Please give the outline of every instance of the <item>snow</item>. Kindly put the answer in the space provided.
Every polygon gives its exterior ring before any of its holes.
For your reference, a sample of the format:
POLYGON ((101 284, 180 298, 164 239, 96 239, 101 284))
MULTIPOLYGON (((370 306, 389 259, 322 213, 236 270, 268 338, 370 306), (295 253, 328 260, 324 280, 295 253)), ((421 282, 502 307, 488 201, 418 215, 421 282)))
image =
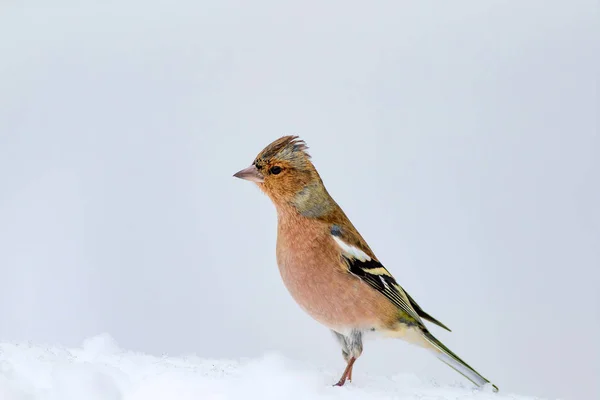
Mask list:
POLYGON ((231 361, 205 359, 197 356, 177 357, 158 357, 122 350, 109 335, 100 335, 84 341, 82 347, 72 349, 54 346, 44 346, 28 343, 0 343, 0 400, 149 400, 302 399, 350 399, 489 400, 533 400, 533 398, 473 389, 467 383, 444 387, 411 375, 396 375, 388 377, 372 376, 363 371, 357 380, 341 388, 330 385, 337 380, 339 371, 325 370, 290 360, 273 353, 256 359, 231 361))

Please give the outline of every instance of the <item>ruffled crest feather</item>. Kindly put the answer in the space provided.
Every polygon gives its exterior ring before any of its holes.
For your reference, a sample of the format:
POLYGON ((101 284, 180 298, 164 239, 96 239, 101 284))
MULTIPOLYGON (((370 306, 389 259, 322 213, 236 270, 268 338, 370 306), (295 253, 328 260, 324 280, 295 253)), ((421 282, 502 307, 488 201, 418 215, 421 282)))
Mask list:
POLYGON ((255 163, 262 163, 277 160, 289 162, 290 164, 299 169, 303 169, 310 163, 309 161, 311 157, 307 151, 308 147, 304 141, 297 136, 290 135, 288 136, 284 136, 276 140, 263 149, 256 158, 255 163))

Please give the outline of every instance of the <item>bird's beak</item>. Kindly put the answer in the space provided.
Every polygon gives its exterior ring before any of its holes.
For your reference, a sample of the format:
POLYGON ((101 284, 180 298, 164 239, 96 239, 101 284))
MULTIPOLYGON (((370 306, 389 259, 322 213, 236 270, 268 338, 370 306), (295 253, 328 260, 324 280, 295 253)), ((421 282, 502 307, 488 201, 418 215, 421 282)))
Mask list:
POLYGON ((241 170, 233 175, 235 177, 246 180, 258 183, 264 183, 264 177, 261 173, 256 167, 255 165, 252 165, 247 168, 241 170))

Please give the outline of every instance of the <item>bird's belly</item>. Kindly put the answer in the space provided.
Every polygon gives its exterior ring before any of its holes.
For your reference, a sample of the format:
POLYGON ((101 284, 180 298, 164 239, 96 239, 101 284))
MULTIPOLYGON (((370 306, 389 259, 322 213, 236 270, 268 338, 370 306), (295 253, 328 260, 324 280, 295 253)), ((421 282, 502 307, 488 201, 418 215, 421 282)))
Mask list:
POLYGON ((358 278, 336 266, 328 265, 319 266, 304 262, 295 262, 295 260, 279 262, 279 268, 284 284, 294 299, 309 315, 322 324, 338 332, 343 333, 351 329, 371 330, 376 329, 396 319, 396 310, 382 295, 372 289, 358 278))

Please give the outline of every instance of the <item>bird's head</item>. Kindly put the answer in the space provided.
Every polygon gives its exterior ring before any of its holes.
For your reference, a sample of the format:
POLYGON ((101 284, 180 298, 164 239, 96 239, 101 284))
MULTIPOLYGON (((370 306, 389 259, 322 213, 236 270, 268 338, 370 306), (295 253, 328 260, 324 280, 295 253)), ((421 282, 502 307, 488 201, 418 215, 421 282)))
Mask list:
POLYGON ((251 181, 256 183, 262 191, 268 195, 276 206, 293 205, 301 211, 311 203, 326 201, 329 197, 317 172, 310 159, 305 142, 301 140, 296 136, 285 136, 276 140, 263 149, 257 156, 252 164, 247 168, 235 173, 234 177, 251 181))

